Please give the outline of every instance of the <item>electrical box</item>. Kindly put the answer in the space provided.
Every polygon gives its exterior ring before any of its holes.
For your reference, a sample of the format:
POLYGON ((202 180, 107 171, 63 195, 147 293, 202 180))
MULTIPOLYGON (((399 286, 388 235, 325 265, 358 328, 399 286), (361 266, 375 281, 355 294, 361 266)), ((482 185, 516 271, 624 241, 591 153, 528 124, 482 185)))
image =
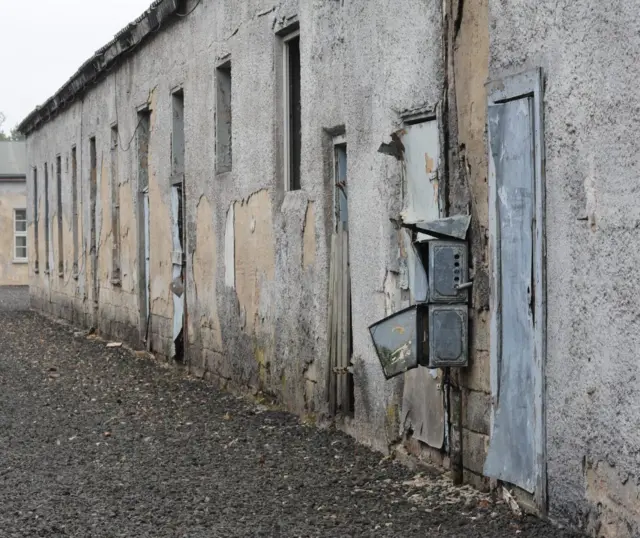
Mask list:
POLYGON ((429 305, 428 320, 429 331, 428 338, 428 344, 429 368, 458 367, 466 367, 468 363, 468 308, 466 304, 435 305, 429 305))
POLYGON ((429 222, 421 222, 405 226, 418 234, 418 240, 413 243, 410 235, 405 245, 409 254, 409 280, 414 296, 426 300, 393 314, 369 327, 370 332, 385 376, 388 379, 419 366, 430 368, 466 367, 468 363, 468 342, 469 336, 468 307, 469 293, 472 283, 469 279, 469 260, 468 245, 465 239, 471 220, 471 216, 456 216, 429 222), (420 239, 420 233, 428 235, 428 240, 420 239), (422 279, 415 278, 422 269, 422 279))
POLYGON ((427 348, 425 347, 426 305, 418 304, 395 313, 368 327, 386 379, 399 375, 424 363, 427 356, 427 348))
POLYGON ((460 241, 451 241, 433 240, 428 242, 428 259, 429 303, 451 303, 466 302, 468 297, 467 287, 463 287, 468 281, 468 248, 466 242, 460 241))

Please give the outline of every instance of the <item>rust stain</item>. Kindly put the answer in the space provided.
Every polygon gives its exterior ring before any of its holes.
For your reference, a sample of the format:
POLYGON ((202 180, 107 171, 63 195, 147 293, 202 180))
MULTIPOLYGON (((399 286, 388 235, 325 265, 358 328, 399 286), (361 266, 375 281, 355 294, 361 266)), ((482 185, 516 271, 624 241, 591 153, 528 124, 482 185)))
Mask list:
POLYGON ((433 172, 434 166, 434 159, 430 157, 428 153, 425 152, 425 169, 427 174, 431 174, 433 172))

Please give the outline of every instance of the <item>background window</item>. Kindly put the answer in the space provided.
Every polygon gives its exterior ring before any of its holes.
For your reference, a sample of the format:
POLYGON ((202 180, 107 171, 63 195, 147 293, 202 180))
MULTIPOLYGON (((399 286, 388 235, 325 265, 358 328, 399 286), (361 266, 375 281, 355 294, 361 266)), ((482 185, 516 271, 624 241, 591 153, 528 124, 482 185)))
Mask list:
POLYGON ((14 209, 14 257, 15 261, 27 261, 27 220, 26 209, 14 209))

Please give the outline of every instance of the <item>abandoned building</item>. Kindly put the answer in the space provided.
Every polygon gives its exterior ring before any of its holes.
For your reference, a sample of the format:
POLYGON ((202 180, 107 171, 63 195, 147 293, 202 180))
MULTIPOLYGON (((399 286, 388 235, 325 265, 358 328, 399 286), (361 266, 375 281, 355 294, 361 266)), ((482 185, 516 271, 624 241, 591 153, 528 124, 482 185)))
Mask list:
POLYGON ((455 478, 483 488, 506 486, 527 508, 600 537, 640 536, 640 377, 636 253, 640 247, 637 150, 640 36, 635 2, 621 0, 613 11, 597 0, 433 1, 303 0, 156 0, 145 13, 87 61, 54 96, 32 112, 19 126, 28 142, 28 252, 32 307, 183 364, 192 372, 224 387, 270 394, 290 410, 313 420, 331 420, 365 444, 451 468, 455 478), (379 338, 394 339, 402 355, 386 355, 379 338))
POLYGON ((27 228, 26 144, 21 141, 1 141, 0 146, 0 286, 26 286, 29 282, 27 228))

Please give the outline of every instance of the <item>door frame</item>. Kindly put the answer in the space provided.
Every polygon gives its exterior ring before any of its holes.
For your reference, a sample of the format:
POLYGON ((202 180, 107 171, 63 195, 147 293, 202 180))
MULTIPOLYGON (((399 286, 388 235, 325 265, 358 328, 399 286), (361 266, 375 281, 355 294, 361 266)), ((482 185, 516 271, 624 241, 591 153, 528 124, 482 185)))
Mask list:
MULTIPOLYGON (((536 454, 536 487, 534 498, 537 508, 543 515, 547 513, 547 468, 545 395, 546 329, 546 256, 545 233, 545 183, 544 172, 545 168, 543 118, 543 73, 541 67, 489 82, 487 86, 488 105, 495 105, 521 98, 530 97, 533 102, 534 187, 535 206, 534 211, 535 222, 533 255, 535 263, 534 280, 535 291, 534 354, 534 406, 539 419, 535 424, 536 454)), ((498 402, 500 390, 500 338, 502 326, 501 313, 502 308, 500 295, 499 252, 500 233, 498 215, 498 198, 496 188, 496 174, 490 157, 489 162, 489 221, 491 269, 490 278, 491 297, 490 354, 492 403, 498 402)), ((493 434, 494 408, 492 404, 491 419, 491 430, 493 434)))

